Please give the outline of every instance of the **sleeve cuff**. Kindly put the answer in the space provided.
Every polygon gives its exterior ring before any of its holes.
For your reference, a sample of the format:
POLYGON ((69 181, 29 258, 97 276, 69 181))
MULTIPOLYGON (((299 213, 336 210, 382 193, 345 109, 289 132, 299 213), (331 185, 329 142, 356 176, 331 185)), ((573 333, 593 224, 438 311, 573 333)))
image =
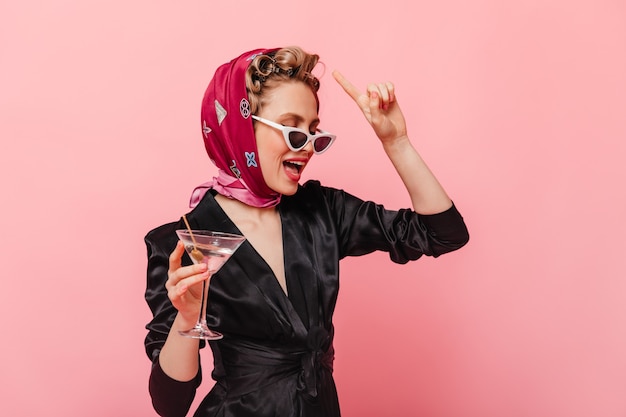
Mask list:
POLYGON ((420 215, 421 221, 426 227, 430 235, 442 241, 451 241, 465 244, 469 239, 469 234, 462 216, 454 204, 447 210, 440 213, 428 215, 420 215))
POLYGON ((191 381, 177 381, 166 374, 161 367, 158 358, 153 363, 149 381, 149 390, 154 408, 160 416, 185 416, 195 396, 196 389, 200 384, 202 379, 201 370, 191 381))

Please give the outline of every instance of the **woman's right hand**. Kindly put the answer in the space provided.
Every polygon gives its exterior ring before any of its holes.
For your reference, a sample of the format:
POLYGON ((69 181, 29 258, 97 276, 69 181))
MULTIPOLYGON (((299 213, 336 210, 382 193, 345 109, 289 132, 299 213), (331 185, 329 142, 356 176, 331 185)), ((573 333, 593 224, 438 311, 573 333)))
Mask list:
POLYGON ((202 281, 208 279, 209 275, 206 264, 197 264, 186 266, 182 266, 182 257, 185 251, 183 243, 179 240, 174 250, 170 255, 169 260, 168 280, 165 285, 168 292, 168 296, 174 307, 178 310, 180 318, 189 323, 191 328, 195 324, 200 313, 202 290, 202 281))

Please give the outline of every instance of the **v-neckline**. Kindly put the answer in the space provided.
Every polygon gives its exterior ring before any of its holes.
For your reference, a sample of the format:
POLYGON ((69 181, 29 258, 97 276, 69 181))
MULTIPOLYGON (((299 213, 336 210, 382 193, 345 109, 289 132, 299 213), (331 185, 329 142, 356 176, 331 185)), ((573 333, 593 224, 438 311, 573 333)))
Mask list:
MULTIPOLYGON (((250 248, 255 255, 261 260, 264 266, 269 272, 277 285, 277 289, 288 298, 288 292, 284 291, 276 274, 268 262, 254 246, 250 240, 247 237, 243 244, 250 248)), ((280 207, 278 207, 277 213, 279 217, 282 251, 283 255, 282 260, 282 265, 285 277, 285 281, 287 281, 286 259, 285 244, 284 227, 282 215, 280 211, 280 207)), ((213 198, 213 202, 220 211, 223 216, 229 221, 233 229, 236 230, 236 233, 245 237, 246 236, 228 214, 219 202, 215 195, 211 194, 213 198)))
MULTIPOLYGON (((245 253, 249 256, 255 256, 261 262, 266 273, 259 276, 248 275, 248 279, 264 294, 267 302, 275 301, 291 319, 294 329, 299 328, 306 335, 306 330, 312 325, 317 325, 319 317, 318 313, 317 284, 315 277, 306 273, 313 270, 309 260, 307 265, 303 265, 304 258, 296 256, 295 246, 301 249, 302 243, 290 233, 286 225, 293 220, 290 215, 283 210, 282 205, 278 205, 278 209, 281 226, 281 233, 283 249, 283 265, 288 293, 283 290, 273 270, 267 262, 247 239, 233 257, 236 258, 237 252, 245 253), (301 303, 307 304, 295 306, 288 292, 293 292, 292 296, 297 297, 301 303), (290 245, 295 247, 288 251, 284 249, 290 245), (309 282, 302 282, 301 275, 308 275, 303 279, 309 282), (295 291, 300 291, 300 294, 295 294, 295 291)), ((210 191, 204 200, 208 200, 209 209, 216 209, 221 215, 214 219, 198 218, 194 219, 196 224, 200 227, 213 227, 217 225, 227 230, 222 231, 244 235, 224 210, 210 191)))

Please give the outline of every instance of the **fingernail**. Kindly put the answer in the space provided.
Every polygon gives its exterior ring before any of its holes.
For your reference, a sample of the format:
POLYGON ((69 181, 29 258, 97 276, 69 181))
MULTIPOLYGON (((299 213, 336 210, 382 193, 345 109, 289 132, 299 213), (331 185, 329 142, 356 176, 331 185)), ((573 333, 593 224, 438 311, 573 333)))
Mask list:
POLYGON ((200 271, 206 271, 208 268, 207 264, 203 263, 201 264, 199 264, 200 271))

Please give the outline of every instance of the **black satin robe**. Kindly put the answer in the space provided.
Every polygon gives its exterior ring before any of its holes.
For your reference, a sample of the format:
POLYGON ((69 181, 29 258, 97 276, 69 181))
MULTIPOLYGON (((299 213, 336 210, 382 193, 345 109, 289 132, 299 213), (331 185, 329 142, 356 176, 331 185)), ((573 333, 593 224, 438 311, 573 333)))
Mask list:
MULTIPOLYGON (((224 334, 223 340, 209 342, 214 358, 213 378, 217 382, 193 416, 253 417, 336 417, 340 415, 337 394, 332 375, 334 351, 332 318, 338 293, 339 260, 347 256, 359 256, 376 250, 387 251, 393 262, 404 263, 424 255, 437 256, 463 246, 468 241, 468 233, 462 218, 454 206, 441 214, 423 216, 409 210, 391 211, 371 202, 365 202, 340 190, 324 187, 316 181, 309 181, 292 196, 284 196, 279 206, 282 228, 285 269, 288 296, 284 293, 271 269, 249 243, 245 242, 211 279, 207 320, 210 327, 224 334)), ((149 385, 154 407, 162 416, 185 416, 201 380, 201 371, 193 381, 178 382, 165 375, 158 364, 158 357, 176 313, 168 298, 164 285, 167 278, 168 258, 177 241, 175 230, 186 228, 181 220, 152 230, 145 238, 148 251, 148 276, 146 298, 155 318, 146 326, 149 331, 145 341, 146 352, 153 362, 149 385)), ((240 233, 217 203, 211 193, 207 193, 198 206, 186 216, 192 228, 240 233)), ((184 263, 192 263, 185 254, 184 263)))

